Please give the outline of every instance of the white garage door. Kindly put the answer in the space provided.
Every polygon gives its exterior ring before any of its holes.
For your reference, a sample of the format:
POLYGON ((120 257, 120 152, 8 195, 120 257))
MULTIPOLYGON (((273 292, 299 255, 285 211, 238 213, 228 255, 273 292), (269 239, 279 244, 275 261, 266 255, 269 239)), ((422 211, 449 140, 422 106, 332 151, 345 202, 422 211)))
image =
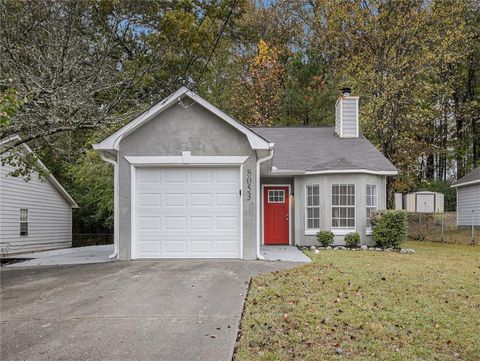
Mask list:
POLYGON ((136 168, 135 221, 136 237, 133 248, 133 258, 240 258, 240 180, 239 168, 193 168, 174 167, 170 168, 136 168))

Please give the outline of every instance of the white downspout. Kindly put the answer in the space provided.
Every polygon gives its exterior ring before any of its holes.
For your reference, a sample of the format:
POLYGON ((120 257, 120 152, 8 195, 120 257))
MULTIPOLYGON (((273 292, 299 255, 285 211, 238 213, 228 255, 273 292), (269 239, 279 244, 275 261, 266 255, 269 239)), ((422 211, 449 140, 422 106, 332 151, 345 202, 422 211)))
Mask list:
POLYGON ((262 200, 261 197, 260 174, 260 164, 273 158, 273 148, 274 144, 270 142, 269 147, 269 155, 263 158, 258 159, 256 163, 256 201, 257 199, 256 206, 256 250, 257 258, 261 260, 265 258, 261 255, 260 251, 261 235, 261 204, 262 200))
POLYGON ((119 199, 118 198, 118 162, 109 158, 105 157, 103 152, 100 152, 101 159, 106 162, 112 164, 114 168, 114 249, 113 253, 108 257, 111 259, 118 257, 119 241, 119 234, 118 229, 119 225, 118 212, 119 209, 118 204, 119 199))

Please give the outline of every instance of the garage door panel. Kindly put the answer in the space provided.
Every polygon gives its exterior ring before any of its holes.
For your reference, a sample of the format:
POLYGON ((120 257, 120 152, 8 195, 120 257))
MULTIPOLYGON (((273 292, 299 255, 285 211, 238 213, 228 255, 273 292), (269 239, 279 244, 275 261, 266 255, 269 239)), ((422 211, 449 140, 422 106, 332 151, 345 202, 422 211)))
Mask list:
POLYGON ((186 169, 182 169, 170 168, 172 169, 167 169, 164 173, 165 180, 164 181, 165 184, 185 184, 187 181, 187 174, 185 170, 186 169))
POLYGON ((237 243, 236 239, 232 238, 228 239, 229 238, 219 238, 221 239, 216 239, 215 244, 216 251, 220 253, 224 253, 231 254, 236 252, 237 244, 237 243))
POLYGON ((161 218, 159 217, 140 217, 138 226, 141 231, 150 230, 160 230, 161 228, 161 218))
POLYGON ((161 241, 160 243, 158 239, 143 239, 141 243, 139 245, 139 250, 142 254, 146 254, 148 253, 153 254, 157 254, 161 252, 161 241))
POLYGON ((187 221, 185 216, 165 216, 164 219, 164 229, 166 232, 171 231, 185 231, 187 230, 186 225, 187 225, 187 221))
POLYGON ((191 216, 190 219, 190 230, 211 230, 212 228, 212 217, 198 216, 191 216))
POLYGON ((137 183, 140 184, 159 184, 161 179, 161 171, 157 169, 143 169, 142 172, 137 175, 137 183))
POLYGON ((167 193, 167 191, 164 195, 164 206, 167 207, 185 207, 187 204, 187 198, 185 194, 183 193, 167 193))
POLYGON ((214 241, 213 241, 209 239, 191 239, 190 242, 190 254, 193 255, 201 256, 205 257, 207 256, 214 251, 214 241))
POLYGON ((235 193, 216 193, 216 201, 215 203, 217 207, 223 207, 221 208, 230 207, 237 207, 238 200, 239 196, 239 194, 235 193))
POLYGON ((208 184, 212 183, 212 170, 208 169, 192 169, 190 173, 191 177, 191 183, 194 184, 208 184))
POLYGON ((141 208, 142 207, 161 206, 161 195, 157 193, 141 193, 139 196, 138 200, 138 204, 141 208))
POLYGON ((176 254, 181 256, 186 254, 187 248, 187 239, 177 238, 174 238, 170 239, 165 239, 164 243, 165 247, 165 255, 168 257, 169 254, 172 255, 176 254))
POLYGON ((232 216, 217 216, 216 219, 216 229, 219 230, 234 230, 238 228, 238 217, 232 216))
POLYGON ((190 196, 190 205, 193 207, 212 207, 213 205, 213 198, 211 193, 192 193, 190 196))
POLYGON ((133 256, 139 258, 240 258, 240 223, 239 168, 137 168, 136 173, 136 250, 133 256))
POLYGON ((237 176, 238 175, 232 172, 228 169, 216 169, 215 172, 216 178, 215 176, 216 182, 217 183, 218 183, 236 184, 237 180, 236 178, 237 176))

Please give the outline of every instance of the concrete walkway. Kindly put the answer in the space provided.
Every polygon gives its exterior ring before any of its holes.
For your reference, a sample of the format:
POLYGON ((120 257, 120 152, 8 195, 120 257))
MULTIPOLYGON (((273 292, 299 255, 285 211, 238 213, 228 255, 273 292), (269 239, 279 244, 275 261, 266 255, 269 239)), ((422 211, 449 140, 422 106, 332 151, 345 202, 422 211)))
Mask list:
POLYGON ((110 262, 109 255, 113 253, 113 245, 102 245, 100 246, 94 246, 71 248, 31 253, 5 257, 6 258, 30 258, 32 259, 22 262, 9 264, 4 267, 6 268, 20 267, 43 266, 72 265, 79 264, 88 264, 110 262))
POLYGON ((262 246, 260 250, 262 255, 264 256, 266 261, 280 261, 295 262, 308 263, 312 260, 308 257, 296 247, 288 245, 289 246, 277 245, 272 245, 268 246, 262 246))

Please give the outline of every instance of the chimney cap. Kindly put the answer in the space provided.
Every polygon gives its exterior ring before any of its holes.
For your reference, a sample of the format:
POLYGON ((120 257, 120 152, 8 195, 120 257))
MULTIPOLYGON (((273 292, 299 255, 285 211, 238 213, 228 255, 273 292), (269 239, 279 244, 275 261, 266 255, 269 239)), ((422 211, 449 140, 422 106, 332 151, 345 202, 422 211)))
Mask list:
POLYGON ((341 92, 343 96, 350 96, 351 92, 351 88, 349 87, 343 87, 342 89, 341 87, 341 92))

